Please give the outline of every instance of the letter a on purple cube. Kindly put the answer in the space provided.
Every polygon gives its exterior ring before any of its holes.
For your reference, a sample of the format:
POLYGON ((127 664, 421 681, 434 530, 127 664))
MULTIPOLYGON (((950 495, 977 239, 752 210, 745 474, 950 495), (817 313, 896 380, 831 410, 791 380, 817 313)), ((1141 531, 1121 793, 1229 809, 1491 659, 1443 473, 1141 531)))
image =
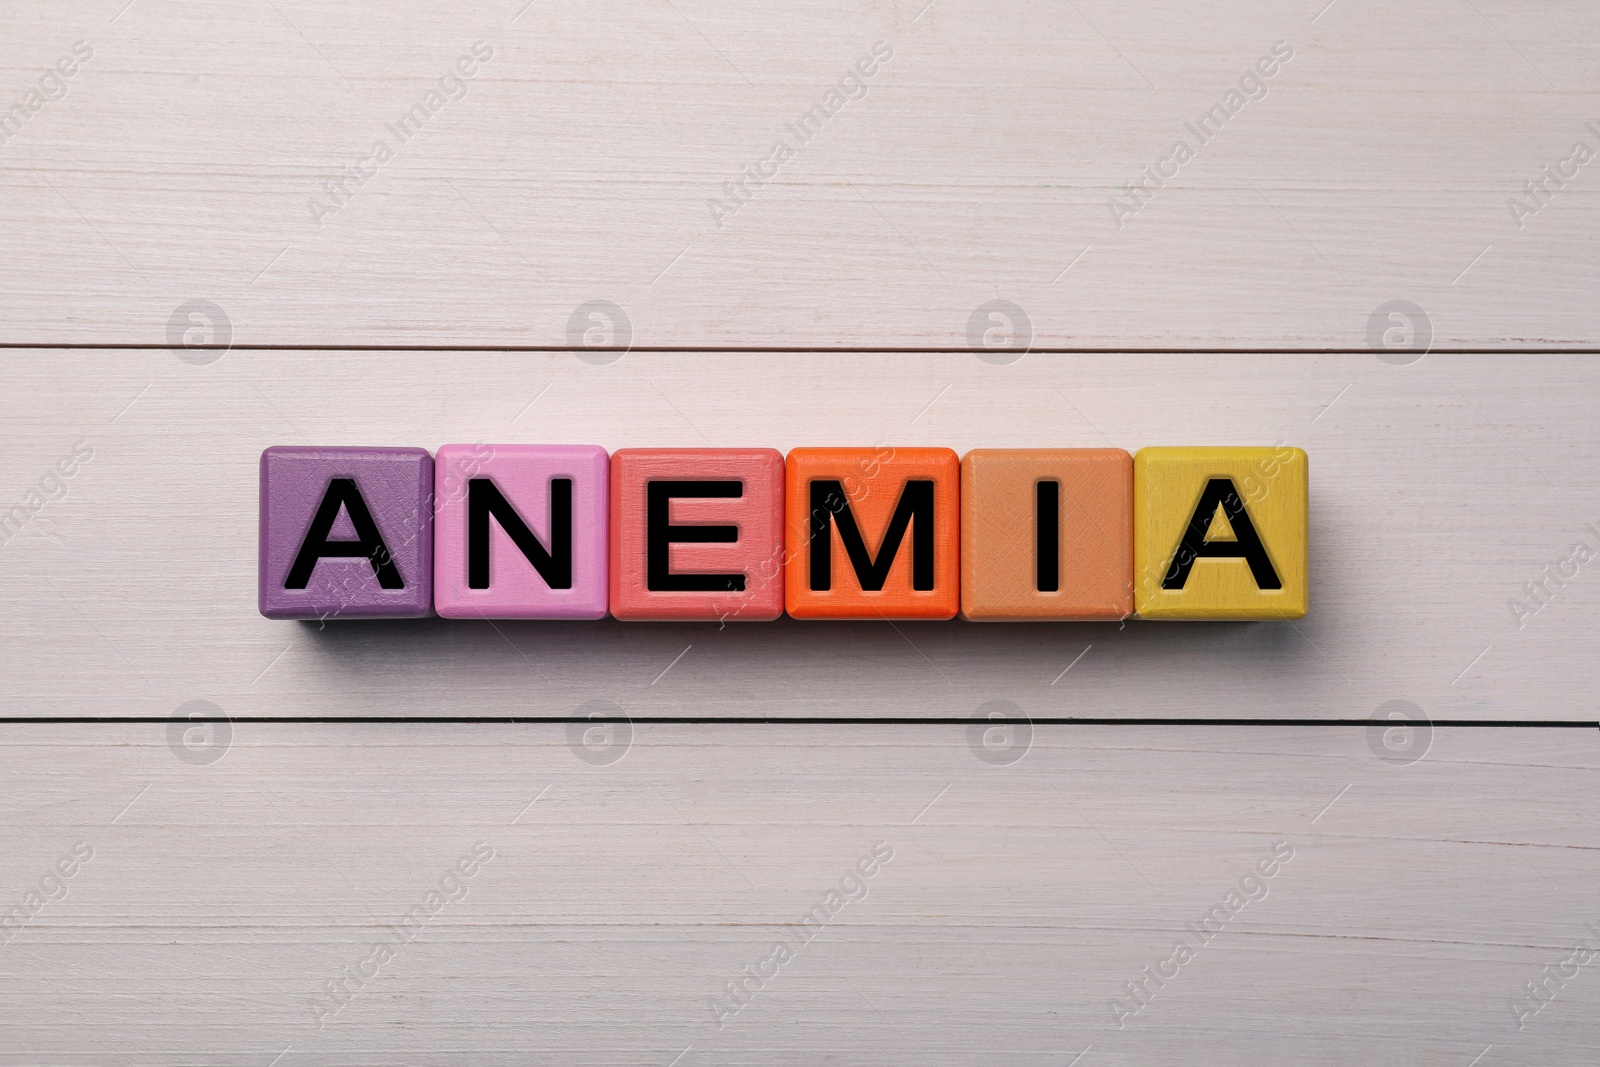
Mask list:
POLYGON ((287 619, 346 618, 412 618, 431 614, 433 574, 433 459, 424 448, 316 447, 276 446, 264 450, 260 464, 259 609, 265 617, 287 619))

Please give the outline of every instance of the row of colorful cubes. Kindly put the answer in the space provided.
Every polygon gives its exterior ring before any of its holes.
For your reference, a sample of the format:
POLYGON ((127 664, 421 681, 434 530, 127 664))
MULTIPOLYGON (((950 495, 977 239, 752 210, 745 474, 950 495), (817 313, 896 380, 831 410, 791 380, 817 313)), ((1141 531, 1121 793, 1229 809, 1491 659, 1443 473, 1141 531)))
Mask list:
POLYGON ((454 618, 770 621, 786 613, 802 619, 967 619, 983 621, 1162 619, 1297 619, 1307 610, 1307 457, 1293 447, 1195 447, 1016 449, 870 448, 621 449, 579 445, 457 444, 438 448, 276 446, 265 450, 260 463, 259 605, 263 616, 284 619, 449 617, 454 618))

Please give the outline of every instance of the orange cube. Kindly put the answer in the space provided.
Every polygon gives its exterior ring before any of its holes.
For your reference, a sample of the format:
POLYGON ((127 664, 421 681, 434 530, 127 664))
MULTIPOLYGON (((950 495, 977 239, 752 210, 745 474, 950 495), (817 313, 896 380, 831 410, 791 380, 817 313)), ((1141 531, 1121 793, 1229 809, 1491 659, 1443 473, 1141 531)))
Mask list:
POLYGON ((947 448, 883 448, 797 448, 788 454, 786 465, 786 609, 792 617, 810 619, 949 619, 957 613, 960 598, 959 519, 960 467, 956 454, 947 448))
POLYGON ((979 449, 967 453, 961 463, 961 607, 963 618, 981 621, 1073 621, 1116 620, 1128 617, 1133 611, 1133 463, 1126 450, 1108 449, 979 449))

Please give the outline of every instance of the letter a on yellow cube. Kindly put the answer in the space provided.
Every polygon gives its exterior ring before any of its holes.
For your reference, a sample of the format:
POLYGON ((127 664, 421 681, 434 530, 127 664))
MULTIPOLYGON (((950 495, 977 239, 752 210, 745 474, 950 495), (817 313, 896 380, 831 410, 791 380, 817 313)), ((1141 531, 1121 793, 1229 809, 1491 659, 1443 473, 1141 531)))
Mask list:
POLYGON ((1305 451, 1293 447, 1155 447, 1139 450, 1134 461, 1135 612, 1142 618, 1177 620, 1269 620, 1302 618, 1308 608, 1308 463, 1305 451))

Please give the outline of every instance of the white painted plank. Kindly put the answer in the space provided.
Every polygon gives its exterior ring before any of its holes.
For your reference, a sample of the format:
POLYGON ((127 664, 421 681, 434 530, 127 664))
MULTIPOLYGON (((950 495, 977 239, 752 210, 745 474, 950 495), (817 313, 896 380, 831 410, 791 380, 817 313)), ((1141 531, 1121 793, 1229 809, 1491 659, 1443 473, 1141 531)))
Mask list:
POLYGON ((65 11, 24 2, 0 9, 0 108, 26 99, 46 69, 83 39, 95 56, 0 149, 0 342, 163 343, 172 310, 197 297, 223 306, 239 342, 566 345, 571 311, 594 298, 624 307, 639 345, 967 347, 970 313, 997 297, 1024 308, 1037 346, 1365 346, 1374 309, 1407 298, 1427 311, 1435 344, 1505 347, 1600 344, 1593 245, 1600 213, 1591 167, 1535 198, 1523 188, 1583 141, 1600 153, 1600 86, 1591 61, 1600 21, 1594 5, 1427 0, 1398 7, 1361 0, 1269 6, 1242 0, 1182 5, 906 2, 740 6, 631 0, 574 5, 407 0, 382 13, 289 0, 234 6, 100 0, 65 11), (894 54, 839 111, 721 226, 708 206, 882 40, 894 54), (465 89, 404 144, 387 129, 480 39, 494 52, 465 89), (1281 39, 1295 55, 1207 144, 1186 130, 1281 39), (1106 204, 1183 136, 1197 156, 1119 228, 1106 204), (335 203, 322 184, 369 154, 381 138, 398 153, 319 226, 309 202, 335 203), (1507 202, 1520 194, 1538 213, 1517 220, 1507 202))
POLYGON ((997 368, 969 355, 633 355, 598 367, 567 354, 232 353, 199 367, 162 352, 13 352, 0 417, 14 443, 0 459, 9 508, 81 439, 95 452, 65 490, 0 551, 6 606, 0 632, 13 661, 0 679, 0 701, 14 714, 167 715, 186 700, 210 699, 232 715, 295 714, 564 715, 599 699, 635 715, 970 715, 988 700, 1013 700, 1029 716, 1365 717, 1391 699, 1411 700, 1433 718, 1592 720, 1600 669, 1590 625, 1600 592, 1584 566, 1532 614, 1526 585, 1569 557, 1577 541, 1599 548, 1600 366, 1583 356, 1438 356, 1401 368, 1371 357, 1034 356, 997 368), (261 619, 256 612, 257 457, 266 445, 296 443, 436 446, 453 441, 598 443, 604 446, 874 444, 954 447, 1280 443, 1304 446, 1312 459, 1312 610, 1300 624, 858 624, 781 621, 769 624, 480 623, 447 620, 299 625, 261 619))
POLYGON ((428 1062, 693 1064, 858 1062, 1039 1064, 1160 1062, 1471 1063, 1593 1063, 1599 987, 1585 965, 1519 1031, 1511 1003, 1582 940, 1594 947, 1597 741, 1594 732, 1440 730, 1424 760, 1402 768, 1376 759, 1361 729, 1041 728, 1019 761, 1003 767, 975 759, 961 727, 647 727, 618 761, 599 767, 574 758, 561 727, 240 727, 220 760, 202 767, 175 759, 160 726, 9 727, 0 744, 0 803, 8 828, 0 901, 16 902, 78 841, 94 856, 0 953, 0 1063, 268 1064, 428 1062), (495 855, 320 1029, 310 1003, 346 965, 354 965, 481 840, 495 855), (807 944, 789 930, 878 841, 894 854, 807 944), (1280 841, 1294 854, 1206 945, 1189 932, 1280 841), (1117 1029, 1109 1002, 1187 935, 1196 956, 1117 1029), (709 1000, 786 937, 796 954, 719 1028, 709 1000))

